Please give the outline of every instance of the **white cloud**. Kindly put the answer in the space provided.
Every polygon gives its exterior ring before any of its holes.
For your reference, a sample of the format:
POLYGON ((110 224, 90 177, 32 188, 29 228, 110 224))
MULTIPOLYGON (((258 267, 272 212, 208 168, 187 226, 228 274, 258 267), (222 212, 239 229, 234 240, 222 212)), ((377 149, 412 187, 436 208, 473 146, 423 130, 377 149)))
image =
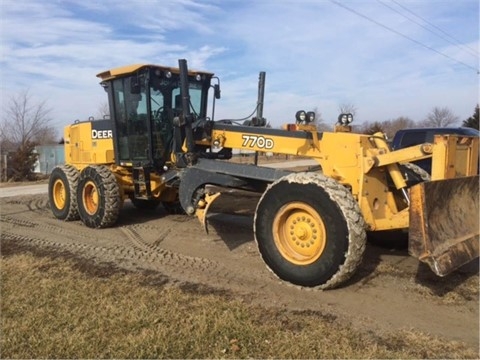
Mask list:
MULTIPOLYGON (((3 0, 2 5, 1 43, 2 49, 1 68, 2 93, 7 94, 28 88, 47 99, 56 116, 56 122, 63 126, 78 118, 83 119, 95 114, 106 97, 94 75, 109 68, 134 63, 160 63, 174 67, 180 57, 188 59, 190 67, 214 72, 221 78, 222 96, 216 113, 220 117, 242 117, 251 112, 256 103, 258 71, 267 71, 264 115, 276 125, 292 118, 296 110, 318 107, 326 121, 335 121, 339 103, 350 102, 358 107, 358 121, 379 121, 405 115, 419 121, 435 106, 447 106, 463 120, 471 115, 478 100, 478 74, 458 61, 478 69, 478 59, 460 47, 447 42, 418 26, 376 1, 346 1, 342 3, 375 21, 435 49, 453 59, 449 59, 328 1, 227 1, 161 0, 118 2, 113 0, 101 1, 15 1, 3 0)), ((439 26, 478 53, 478 2, 474 0, 454 2, 402 2, 406 7, 439 26)))

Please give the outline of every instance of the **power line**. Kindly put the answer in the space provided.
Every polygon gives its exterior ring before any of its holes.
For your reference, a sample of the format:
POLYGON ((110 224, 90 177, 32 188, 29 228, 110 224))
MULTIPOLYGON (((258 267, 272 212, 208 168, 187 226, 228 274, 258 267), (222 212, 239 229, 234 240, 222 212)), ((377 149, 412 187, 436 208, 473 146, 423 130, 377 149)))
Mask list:
POLYGON ((456 43, 465 48, 470 50, 474 55, 478 57, 478 52, 467 45, 461 43, 461 41, 457 39, 440 28, 439 27, 420 16, 416 14, 412 11, 397 1, 393 0, 390 0, 406 11, 410 13, 416 17, 420 19, 431 26, 444 34, 455 41, 456 43))
MULTIPOLYGON (((461 44, 457 41, 453 42, 453 41, 435 32, 426 26, 415 20, 407 16, 396 9, 387 4, 381 0, 377 0, 377 2, 378 2, 384 6, 397 13, 403 17, 420 26, 438 37, 460 48, 464 45, 462 44, 461 44)), ((474 56, 478 59, 478 55, 474 52, 470 51, 471 50, 467 47, 463 49, 461 50, 463 50, 474 56)), ((412 13, 414 12, 408 11, 417 17, 420 18, 420 17, 414 14, 412 13)), ((427 21, 422 19, 422 20, 426 22, 427 21)), ((451 36, 447 34, 450 38, 451 36)), ((391 1, 395 2, 394 0, 391 1)))
POLYGON ((417 44, 425 48, 445 57, 453 61, 463 65, 477 72, 477 74, 480 74, 480 70, 469 65, 446 54, 441 52, 406 35, 383 24, 363 14, 362 14, 355 10, 335 0, 329 0, 333 3, 371 22, 387 30, 396 34, 417 44))

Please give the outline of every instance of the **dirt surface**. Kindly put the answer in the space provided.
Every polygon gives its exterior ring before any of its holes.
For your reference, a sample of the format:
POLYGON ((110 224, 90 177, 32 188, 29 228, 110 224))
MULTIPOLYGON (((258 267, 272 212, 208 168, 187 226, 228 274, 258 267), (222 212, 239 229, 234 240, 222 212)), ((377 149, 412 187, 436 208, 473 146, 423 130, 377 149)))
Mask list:
POLYGON ((407 250, 394 250, 368 245, 363 263, 353 278, 343 288, 326 291, 313 290, 293 286, 279 280, 267 270, 257 251, 252 232, 253 213, 258 196, 227 192, 212 206, 209 218, 209 234, 205 233, 196 218, 180 215, 169 215, 160 207, 152 212, 140 212, 127 200, 123 206, 118 224, 113 228, 98 230, 88 228, 78 221, 65 222, 55 219, 50 210, 46 193, 0 198, 2 253, 27 249, 34 249, 50 256, 75 256, 91 266, 92 262, 126 270, 157 272, 172 282, 210 291, 227 291, 248 301, 266 306, 301 311, 309 311, 336 316, 338 320, 365 331, 382 332, 411 329, 448 339, 462 341, 478 349, 479 337, 478 264, 469 264, 446 278, 438 278, 429 269, 407 255, 407 250))

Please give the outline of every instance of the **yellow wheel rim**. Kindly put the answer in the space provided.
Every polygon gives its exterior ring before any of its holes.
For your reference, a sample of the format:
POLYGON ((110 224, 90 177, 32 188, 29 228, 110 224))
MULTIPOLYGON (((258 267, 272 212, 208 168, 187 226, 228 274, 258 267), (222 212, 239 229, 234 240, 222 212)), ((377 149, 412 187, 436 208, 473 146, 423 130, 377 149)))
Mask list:
POLYGON ((275 244, 283 257, 290 262, 299 265, 309 265, 316 261, 324 251, 326 243, 326 232, 324 222, 313 207, 301 202, 293 202, 285 205, 277 212, 273 224, 273 232, 275 244))
POLYGON ((62 209, 65 207, 66 203, 66 189, 64 183, 61 179, 58 179, 54 182, 53 187, 53 200, 56 208, 58 209, 62 209))
POLYGON ((82 195, 82 196, 84 207, 86 211, 89 215, 93 215, 97 212, 99 204, 99 200, 98 191, 96 186, 94 182, 90 181, 88 181, 83 188, 82 195))

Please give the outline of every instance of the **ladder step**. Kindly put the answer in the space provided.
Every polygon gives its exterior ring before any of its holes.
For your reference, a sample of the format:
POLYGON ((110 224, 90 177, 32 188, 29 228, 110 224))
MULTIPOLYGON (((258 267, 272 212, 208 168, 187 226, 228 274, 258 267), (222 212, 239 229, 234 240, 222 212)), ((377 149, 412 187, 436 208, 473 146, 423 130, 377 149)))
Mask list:
POLYGON ((147 196, 135 196, 136 199, 145 200, 149 200, 152 199, 147 196))
POLYGON ((152 195, 151 191, 150 172, 151 168, 139 167, 135 167, 134 166, 132 176, 133 174, 134 194, 135 198, 149 200, 147 199, 151 199, 152 195), (141 193, 147 194, 142 196, 141 193))

